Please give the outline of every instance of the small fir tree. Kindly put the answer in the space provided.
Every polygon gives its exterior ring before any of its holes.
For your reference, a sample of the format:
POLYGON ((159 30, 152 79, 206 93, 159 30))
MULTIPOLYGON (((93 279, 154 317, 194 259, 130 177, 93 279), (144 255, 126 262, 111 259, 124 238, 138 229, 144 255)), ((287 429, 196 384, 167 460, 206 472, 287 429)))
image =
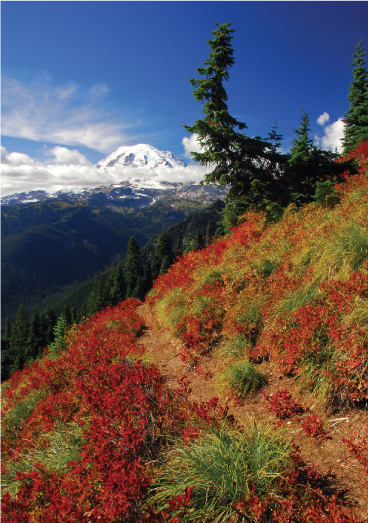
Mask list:
POLYGON ((67 328, 67 322, 65 317, 61 314, 58 319, 55 327, 54 328, 54 335, 55 341, 49 345, 49 350, 53 353, 57 354, 66 348, 65 336, 65 332, 67 328))
POLYGON ((364 57, 366 53, 362 46, 362 39, 360 39, 355 49, 353 56, 353 62, 349 65, 353 68, 353 79, 349 88, 348 98, 349 108, 345 116, 345 121, 346 125, 343 138, 344 154, 352 150, 362 141, 368 139, 368 73, 365 67, 365 61, 364 57))
POLYGON ((126 298, 136 297, 136 291, 138 279, 143 276, 143 268, 140 250, 138 243, 134 235, 129 239, 127 250, 127 254, 124 266, 124 277, 126 282, 127 290, 126 294, 126 298))

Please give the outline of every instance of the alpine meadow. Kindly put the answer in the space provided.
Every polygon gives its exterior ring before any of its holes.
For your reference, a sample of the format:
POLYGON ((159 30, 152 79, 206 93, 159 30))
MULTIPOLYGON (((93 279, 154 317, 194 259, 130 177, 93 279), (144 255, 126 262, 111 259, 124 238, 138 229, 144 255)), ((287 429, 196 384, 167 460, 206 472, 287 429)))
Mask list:
MULTIPOLYGON (((57 316, 50 306, 28 318, 27 308, 21 303, 13 323, 7 322, 2 341, 2 516, 4 523, 188 523, 361 523, 368 522, 368 76, 362 38, 354 48, 342 153, 328 151, 313 144, 307 108, 301 110, 300 123, 289 151, 285 153, 276 122, 266 137, 246 136, 247 124, 230 114, 225 86, 234 62, 233 23, 216 24, 208 43, 209 55, 190 82, 195 100, 203 107, 200 120, 182 125, 199 144, 191 158, 209 170, 200 184, 227 188, 226 200, 180 212, 170 224, 166 214, 155 215, 157 206, 140 213, 143 228, 134 228, 129 216, 122 221, 105 209, 89 208, 83 210, 83 223, 93 220, 103 235, 114 232, 99 248, 120 263, 77 288, 60 302, 57 316), (125 237, 123 254, 117 258, 112 244, 125 237)), ((53 202, 47 208, 71 219, 78 232, 77 204, 53 202)), ((41 220, 43 204, 28 204, 30 216, 41 220)), ((92 277, 95 269, 88 252, 81 249, 92 277)), ((66 218, 60 222, 66 239, 66 218)), ((8 212, 17 228, 16 214, 8 212)), ((33 289, 45 287, 41 281, 33 289)))

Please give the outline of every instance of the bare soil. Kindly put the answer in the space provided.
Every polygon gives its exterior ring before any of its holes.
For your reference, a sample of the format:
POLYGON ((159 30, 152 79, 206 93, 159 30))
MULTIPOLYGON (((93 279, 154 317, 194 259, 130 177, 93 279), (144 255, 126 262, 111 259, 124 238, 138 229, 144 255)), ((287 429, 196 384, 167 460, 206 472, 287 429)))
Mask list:
MULTIPOLYGON (((321 474, 325 484, 331 491, 338 492, 345 505, 361 520, 368 522, 368 478, 363 468, 346 447, 342 438, 360 439, 364 437, 367 441, 368 412, 364 410, 345 410, 333 415, 327 415, 320 406, 315 404, 314 397, 307 395, 301 395, 294 379, 279 376, 271 363, 264 363, 262 369, 268 378, 268 384, 265 390, 268 395, 287 388, 298 401, 308 410, 318 414, 324 419, 329 438, 320 442, 308 436, 298 424, 287 422, 306 463, 313 464, 317 472, 321 474)), ((229 404, 230 412, 241 423, 246 424, 253 420, 260 423, 273 422, 275 418, 266 408, 266 400, 261 394, 257 394, 240 403, 228 397, 226 391, 221 388, 216 378, 221 370, 221 359, 217 358, 215 352, 201 363, 202 371, 199 373, 184 366, 180 359, 181 341, 169 330, 158 323, 148 305, 144 304, 138 307, 138 313, 145 318, 145 324, 138 342, 144 345, 148 359, 158 366, 167 379, 168 386, 174 390, 178 385, 178 380, 185 375, 190 381, 191 394, 188 398, 197 402, 209 400, 217 395, 222 404, 229 404), (212 378, 205 377, 206 371, 210 371, 212 378)))

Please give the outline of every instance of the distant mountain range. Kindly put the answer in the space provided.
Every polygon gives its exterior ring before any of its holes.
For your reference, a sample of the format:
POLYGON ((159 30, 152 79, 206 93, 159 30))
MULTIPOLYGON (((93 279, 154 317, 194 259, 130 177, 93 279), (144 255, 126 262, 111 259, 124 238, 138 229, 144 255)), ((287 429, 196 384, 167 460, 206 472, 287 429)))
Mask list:
MULTIPOLYGON (((129 180, 79 192, 60 192, 52 194, 39 190, 15 194, 2 199, 1 231, 2 235, 2 319, 8 317, 14 320, 15 312, 21 303, 31 309, 37 307, 42 310, 46 305, 51 305, 68 293, 123 259, 130 236, 134 234, 141 247, 165 229, 191 215, 203 211, 226 197, 227 189, 195 183, 171 183, 157 180, 156 170, 160 170, 160 180, 165 179, 161 171, 171 173, 173 169, 187 170, 185 163, 168 151, 159 151, 152 146, 139 144, 131 147, 122 147, 95 166, 105 171, 114 170, 112 178, 116 180, 116 171, 121 173, 122 179, 126 178, 126 169, 134 173, 129 180), (135 170, 140 176, 143 170, 147 175, 138 179, 133 178, 135 170)), ((205 214, 194 226, 205 230, 209 215, 205 214)), ((192 232, 190 228, 183 229, 183 233, 192 232)), ((216 206, 214 217, 219 212, 216 206)))
POLYGON ((125 181, 78 192, 74 191, 61 191, 51 194, 44 190, 27 191, 3 197, 1 201, 3 206, 53 201, 65 201, 71 203, 82 203, 100 207, 107 207, 114 211, 135 210, 151 205, 161 199, 170 197, 173 206, 183 201, 200 201, 205 205, 209 205, 219 199, 225 199, 228 189, 211 186, 202 186, 189 180, 185 183, 181 182, 175 183, 164 181, 162 173, 167 170, 169 180, 169 174, 174 168, 184 172, 187 166, 184 161, 169 151, 160 151, 156 148, 147 144, 138 144, 133 146, 123 146, 96 164, 96 168, 111 176, 112 181, 118 179, 120 174, 122 180, 126 180, 129 169, 129 181, 125 181), (134 178, 134 172, 136 168, 140 178, 134 178), (160 180, 157 179, 157 170, 161 173, 160 180), (142 169, 145 174, 142 178, 142 169))

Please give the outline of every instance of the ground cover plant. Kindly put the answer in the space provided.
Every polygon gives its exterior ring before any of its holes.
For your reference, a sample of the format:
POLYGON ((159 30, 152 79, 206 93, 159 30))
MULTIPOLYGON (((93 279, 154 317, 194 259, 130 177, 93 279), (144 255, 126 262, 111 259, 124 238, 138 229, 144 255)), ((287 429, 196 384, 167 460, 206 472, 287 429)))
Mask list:
MULTIPOLYGON (((343 499, 326 487, 325 480, 311 462, 307 464, 292 434, 303 434, 318 449, 329 440, 331 431, 321 411, 315 412, 286 387, 271 394, 263 391, 268 382, 267 365, 271 365, 278 377, 293 377, 301 396, 307 390, 321 406, 334 413, 341 409, 366 409, 368 396, 367 302, 368 298, 368 238, 367 229, 368 143, 350 153, 359 166, 359 173, 332 189, 340 196, 333 204, 316 202, 299 209, 290 206, 279 221, 271 224, 262 212, 247 212, 236 227, 201 251, 187 253, 157 280, 147 302, 159 323, 170 328, 182 342, 180 355, 184 371, 176 389, 170 388, 158 367, 151 363, 140 340, 145 320, 136 312, 140 302, 133 298, 107 308, 67 331, 63 341, 39 360, 15 373, 3 385, 2 461, 3 477, 2 513, 4 522, 141 522, 220 521, 268 523, 359 523, 357 515, 342 507, 343 499), (217 356, 225 386, 241 402, 256 393, 264 401, 268 414, 267 423, 238 422, 216 396, 204 403, 190 400, 191 376, 201 373, 201 364, 217 356)), ((343 439, 345 448, 367 474, 367 449, 366 430, 343 439)))
MULTIPOLYGON (((206 249, 185 255, 166 275, 159 276, 149 299, 163 324, 174 328, 185 344, 182 354, 183 361, 192 369, 216 347, 226 342, 227 352, 236 364, 245 359, 255 364, 267 360, 276 364, 281 375, 298 376, 300 386, 314 392, 325 405, 335 410, 347 404, 366 404, 368 397, 368 339, 367 335, 368 285, 368 160, 368 142, 364 142, 348 155, 359 167, 358 174, 347 178, 344 183, 333 185, 333 191, 340 198, 332 205, 315 202, 298 209, 291 204, 277 223, 268 223, 264 214, 248 211, 241 219, 242 223, 206 249)), ((229 387, 233 379, 229 373, 229 387)))

